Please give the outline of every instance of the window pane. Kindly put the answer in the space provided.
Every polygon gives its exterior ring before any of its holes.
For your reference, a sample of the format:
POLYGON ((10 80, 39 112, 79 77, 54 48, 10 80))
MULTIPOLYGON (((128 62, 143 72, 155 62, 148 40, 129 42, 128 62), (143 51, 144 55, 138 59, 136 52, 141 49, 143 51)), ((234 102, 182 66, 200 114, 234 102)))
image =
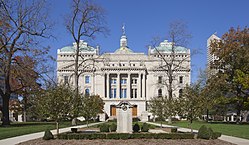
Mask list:
POLYGON ((121 98, 123 98, 123 89, 121 89, 120 99, 121 98))
POLYGON ((90 76, 85 76, 85 82, 86 84, 90 83, 90 76))
POLYGON ((162 97, 162 89, 159 89, 158 92, 158 97, 162 97))
POLYGON ((179 91, 179 97, 181 97, 183 92, 183 90, 181 88, 179 91))
POLYGON ((64 84, 68 84, 68 76, 64 76, 64 84))
POLYGON ((116 88, 114 88, 114 98, 116 98, 116 88))
POLYGON ((158 79, 158 83, 162 83, 162 76, 159 76, 158 79))
POLYGON ((179 83, 183 83, 183 76, 180 76, 179 79, 179 83))
POLYGON ((89 89, 85 89, 85 95, 90 95, 90 90, 89 89))
POLYGON ((124 98, 128 97, 126 96, 127 90, 128 89, 124 89, 124 98))

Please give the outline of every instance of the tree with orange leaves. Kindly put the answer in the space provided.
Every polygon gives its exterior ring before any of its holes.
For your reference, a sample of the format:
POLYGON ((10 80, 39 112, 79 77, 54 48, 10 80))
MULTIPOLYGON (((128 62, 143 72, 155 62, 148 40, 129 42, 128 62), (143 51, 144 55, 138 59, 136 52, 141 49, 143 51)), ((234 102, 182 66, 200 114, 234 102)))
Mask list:
POLYGON ((240 117, 243 110, 249 110, 247 105, 249 100, 249 89, 245 82, 249 81, 248 80, 249 70, 249 28, 245 27, 243 30, 239 27, 236 29, 232 28, 226 33, 222 37, 220 41, 214 40, 211 44, 211 49, 213 54, 219 58, 214 62, 213 67, 217 69, 218 73, 213 76, 210 80, 216 80, 216 84, 221 83, 225 85, 217 85, 224 96, 230 98, 230 104, 233 105, 237 113, 237 123, 239 120, 239 115, 240 117), (223 81, 217 81, 217 78, 223 78, 223 81))

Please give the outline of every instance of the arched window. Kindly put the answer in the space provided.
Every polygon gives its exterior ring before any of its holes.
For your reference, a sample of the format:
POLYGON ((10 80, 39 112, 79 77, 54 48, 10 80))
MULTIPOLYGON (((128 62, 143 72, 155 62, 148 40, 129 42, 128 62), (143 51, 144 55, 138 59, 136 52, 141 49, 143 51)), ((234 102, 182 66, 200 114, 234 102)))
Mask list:
POLYGON ((158 97, 162 97, 162 89, 158 89, 158 97))
POLYGON ((90 91, 87 87, 87 89, 85 89, 85 95, 88 96, 90 95, 90 91))
POLYGON ((181 88, 179 91, 179 98, 181 98, 183 93, 183 90, 181 88))

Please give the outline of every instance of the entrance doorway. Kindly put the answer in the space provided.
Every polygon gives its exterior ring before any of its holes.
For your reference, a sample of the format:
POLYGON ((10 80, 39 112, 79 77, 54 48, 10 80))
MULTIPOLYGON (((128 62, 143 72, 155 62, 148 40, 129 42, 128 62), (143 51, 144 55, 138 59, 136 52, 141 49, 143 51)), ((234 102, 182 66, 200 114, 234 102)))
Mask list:
POLYGON ((137 105, 134 105, 132 109, 132 116, 137 116, 137 105))
POLYGON ((116 116, 116 106, 115 105, 111 105, 110 108, 110 116, 116 116))

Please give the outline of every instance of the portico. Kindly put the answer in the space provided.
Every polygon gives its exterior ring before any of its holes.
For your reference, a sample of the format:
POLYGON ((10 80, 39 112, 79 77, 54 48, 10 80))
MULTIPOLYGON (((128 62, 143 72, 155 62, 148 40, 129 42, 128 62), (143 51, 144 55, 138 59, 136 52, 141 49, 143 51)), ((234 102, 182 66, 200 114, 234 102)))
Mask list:
MULTIPOLYGON (((142 113, 146 114, 147 108, 146 106, 151 98, 161 96, 167 96, 167 89, 165 84, 162 83, 167 79, 165 71, 159 66, 165 65, 155 49, 149 47, 148 54, 136 52, 133 52, 128 46, 127 39, 124 29, 120 40, 120 47, 114 52, 105 53, 101 55, 97 52, 99 52, 100 47, 94 48, 88 45, 85 41, 81 41, 80 56, 81 54, 85 60, 89 58, 89 62, 85 62, 87 67, 88 63, 90 63, 92 67, 79 68, 79 72, 83 72, 79 79, 79 83, 81 92, 90 94, 91 95, 100 95, 104 102, 104 112, 110 117, 115 118, 117 113, 115 106, 119 104, 122 101, 128 101, 133 106, 132 111, 132 117, 141 117, 142 113)), ((175 97, 178 97, 179 93, 182 92, 183 87, 190 83, 190 49, 178 46, 175 49, 176 57, 179 61, 183 60, 182 66, 177 71, 173 82, 175 87, 173 92, 175 97)), ((59 83, 68 83, 74 85, 74 81, 73 77, 71 78, 73 71, 73 65, 69 65, 74 61, 74 55, 75 45, 64 47, 58 50, 58 57, 57 64, 58 68, 57 73, 59 83)), ((166 40, 162 42, 157 48, 165 58, 167 60, 171 55, 170 49, 172 43, 166 40)))
POLYGON ((146 78, 145 73, 128 73, 122 72, 124 73, 116 72, 118 73, 113 72, 111 73, 104 73, 104 80, 103 78, 104 90, 105 98, 112 99, 120 100, 121 98, 122 100, 129 99, 145 99, 146 97, 145 91, 142 91, 144 87, 145 90, 146 81, 145 78, 146 78))

